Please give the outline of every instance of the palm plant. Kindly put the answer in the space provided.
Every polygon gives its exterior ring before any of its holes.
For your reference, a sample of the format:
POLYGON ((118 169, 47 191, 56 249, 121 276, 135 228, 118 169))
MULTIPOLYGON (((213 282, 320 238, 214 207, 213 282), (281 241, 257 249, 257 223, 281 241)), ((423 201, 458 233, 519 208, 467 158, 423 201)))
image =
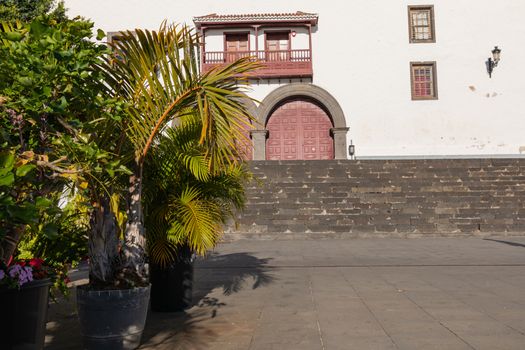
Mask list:
MULTIPOLYGON (((158 31, 139 30, 123 32, 113 45, 114 53, 100 66, 112 95, 127 101, 126 118, 122 121, 127 143, 132 151, 132 160, 129 167, 133 173, 129 178, 127 213, 127 222, 124 234, 125 242, 122 249, 123 267, 123 274, 137 277, 139 282, 144 283, 148 280, 145 262, 146 241, 143 220, 142 196, 144 167, 150 151, 154 145, 159 144, 160 139, 173 120, 192 114, 196 115, 200 121, 198 142, 206 151, 204 155, 209 172, 213 174, 216 170, 237 163, 238 156, 235 145, 236 141, 243 138, 242 131, 251 118, 242 102, 247 74, 259 66, 248 59, 241 60, 204 74, 200 74, 198 57, 198 36, 188 28, 183 26, 171 26, 163 23, 158 31)), ((192 192, 188 191, 185 196, 191 196, 192 192)))
POLYGON ((250 178, 250 174, 243 164, 233 164, 223 167, 212 167, 211 158, 206 156, 208 150, 198 142, 202 123, 194 114, 181 122, 177 128, 168 130, 160 139, 159 146, 155 148, 146 162, 145 175, 145 225, 148 234, 147 239, 149 256, 152 264, 164 268, 177 260, 177 252, 183 246, 198 254, 203 255, 217 244, 223 232, 223 224, 234 215, 234 211, 243 208, 245 201, 244 185, 250 178))

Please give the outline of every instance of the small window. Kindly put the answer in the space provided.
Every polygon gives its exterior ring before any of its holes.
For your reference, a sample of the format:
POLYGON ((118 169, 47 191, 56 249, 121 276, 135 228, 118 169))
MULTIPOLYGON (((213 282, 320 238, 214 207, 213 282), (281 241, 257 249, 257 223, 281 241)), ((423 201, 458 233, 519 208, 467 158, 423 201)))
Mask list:
POLYGON ((436 62, 410 62, 411 74, 411 84, 412 100, 422 100, 437 99, 436 65, 436 62))
MULTIPOLYGON (((114 46, 115 45, 116 45, 123 40, 123 35, 129 31, 116 31, 114 32, 108 32, 106 33, 107 41, 108 44, 112 50, 116 50, 115 53, 116 53, 115 57, 119 60, 123 60, 123 52, 117 50, 114 46)), ((135 31, 130 31, 135 37, 137 36, 135 31)))
MULTIPOLYGON (((108 44, 111 44, 122 40, 123 33, 124 34, 128 32, 128 31, 129 30, 126 30, 122 31, 106 32, 106 40, 108 44)), ((136 38, 137 36, 137 35, 135 31, 133 30, 130 31, 136 38)))
POLYGON ((434 11, 433 6, 408 6, 409 26, 409 36, 410 43, 435 43, 434 15, 434 11))

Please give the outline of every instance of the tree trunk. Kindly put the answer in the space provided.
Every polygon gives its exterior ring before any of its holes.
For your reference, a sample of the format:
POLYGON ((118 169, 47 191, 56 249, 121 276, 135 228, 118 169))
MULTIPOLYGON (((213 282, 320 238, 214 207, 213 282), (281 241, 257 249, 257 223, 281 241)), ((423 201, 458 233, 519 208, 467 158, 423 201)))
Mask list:
POLYGON ((148 272, 145 259, 146 255, 146 241, 143 221, 142 196, 142 164, 137 164, 134 174, 130 178, 129 196, 128 217, 125 233, 125 244, 123 249, 124 261, 124 266, 127 273, 131 273, 135 275, 141 283, 148 283, 148 272))
POLYGON ((115 216, 111 209, 109 196, 104 195, 100 201, 99 205, 95 208, 91 214, 90 223, 90 234, 88 247, 90 259, 90 283, 95 284, 108 284, 114 282, 115 271, 119 256, 118 251, 118 247, 119 241, 117 231, 117 225, 115 216))
POLYGON ((16 250, 18 244, 25 230, 25 225, 16 225, 11 228, 7 234, 0 242, 0 258, 5 264, 9 263, 11 258, 16 250))

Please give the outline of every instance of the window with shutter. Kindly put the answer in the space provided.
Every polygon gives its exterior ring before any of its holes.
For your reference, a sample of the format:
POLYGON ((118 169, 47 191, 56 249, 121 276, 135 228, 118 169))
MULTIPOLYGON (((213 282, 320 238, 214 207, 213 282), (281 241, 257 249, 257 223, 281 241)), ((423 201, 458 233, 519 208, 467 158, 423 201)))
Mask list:
POLYGON ((409 41, 412 43, 435 43, 435 37, 434 12, 433 6, 427 5, 423 6, 408 6, 409 26, 409 41))
POLYGON ((410 64, 411 68, 411 80, 412 100, 420 100, 437 99, 436 67, 436 62, 413 62, 410 64))

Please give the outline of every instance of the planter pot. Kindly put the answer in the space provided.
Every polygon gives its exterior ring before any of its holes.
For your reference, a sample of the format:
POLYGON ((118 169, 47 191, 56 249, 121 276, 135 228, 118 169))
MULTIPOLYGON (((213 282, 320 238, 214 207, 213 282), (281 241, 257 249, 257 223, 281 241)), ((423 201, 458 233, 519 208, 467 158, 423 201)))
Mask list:
POLYGON ((189 248, 183 248, 178 253, 178 260, 167 267, 163 268, 155 265, 150 265, 150 281, 152 285, 151 292, 151 307, 152 311, 161 312, 174 312, 181 311, 191 306, 192 300, 194 264, 193 253, 189 248))
POLYGON ((85 348, 101 350, 108 349, 114 350, 127 349, 136 349, 140 343, 146 319, 150 294, 150 286, 120 290, 91 290, 86 286, 77 287, 77 306, 83 340, 85 348))
POLYGON ((2 349, 23 350, 43 349, 44 345, 47 316, 49 293, 49 288, 52 282, 48 279, 36 280, 25 284, 19 289, 0 288, 0 346, 2 349))

